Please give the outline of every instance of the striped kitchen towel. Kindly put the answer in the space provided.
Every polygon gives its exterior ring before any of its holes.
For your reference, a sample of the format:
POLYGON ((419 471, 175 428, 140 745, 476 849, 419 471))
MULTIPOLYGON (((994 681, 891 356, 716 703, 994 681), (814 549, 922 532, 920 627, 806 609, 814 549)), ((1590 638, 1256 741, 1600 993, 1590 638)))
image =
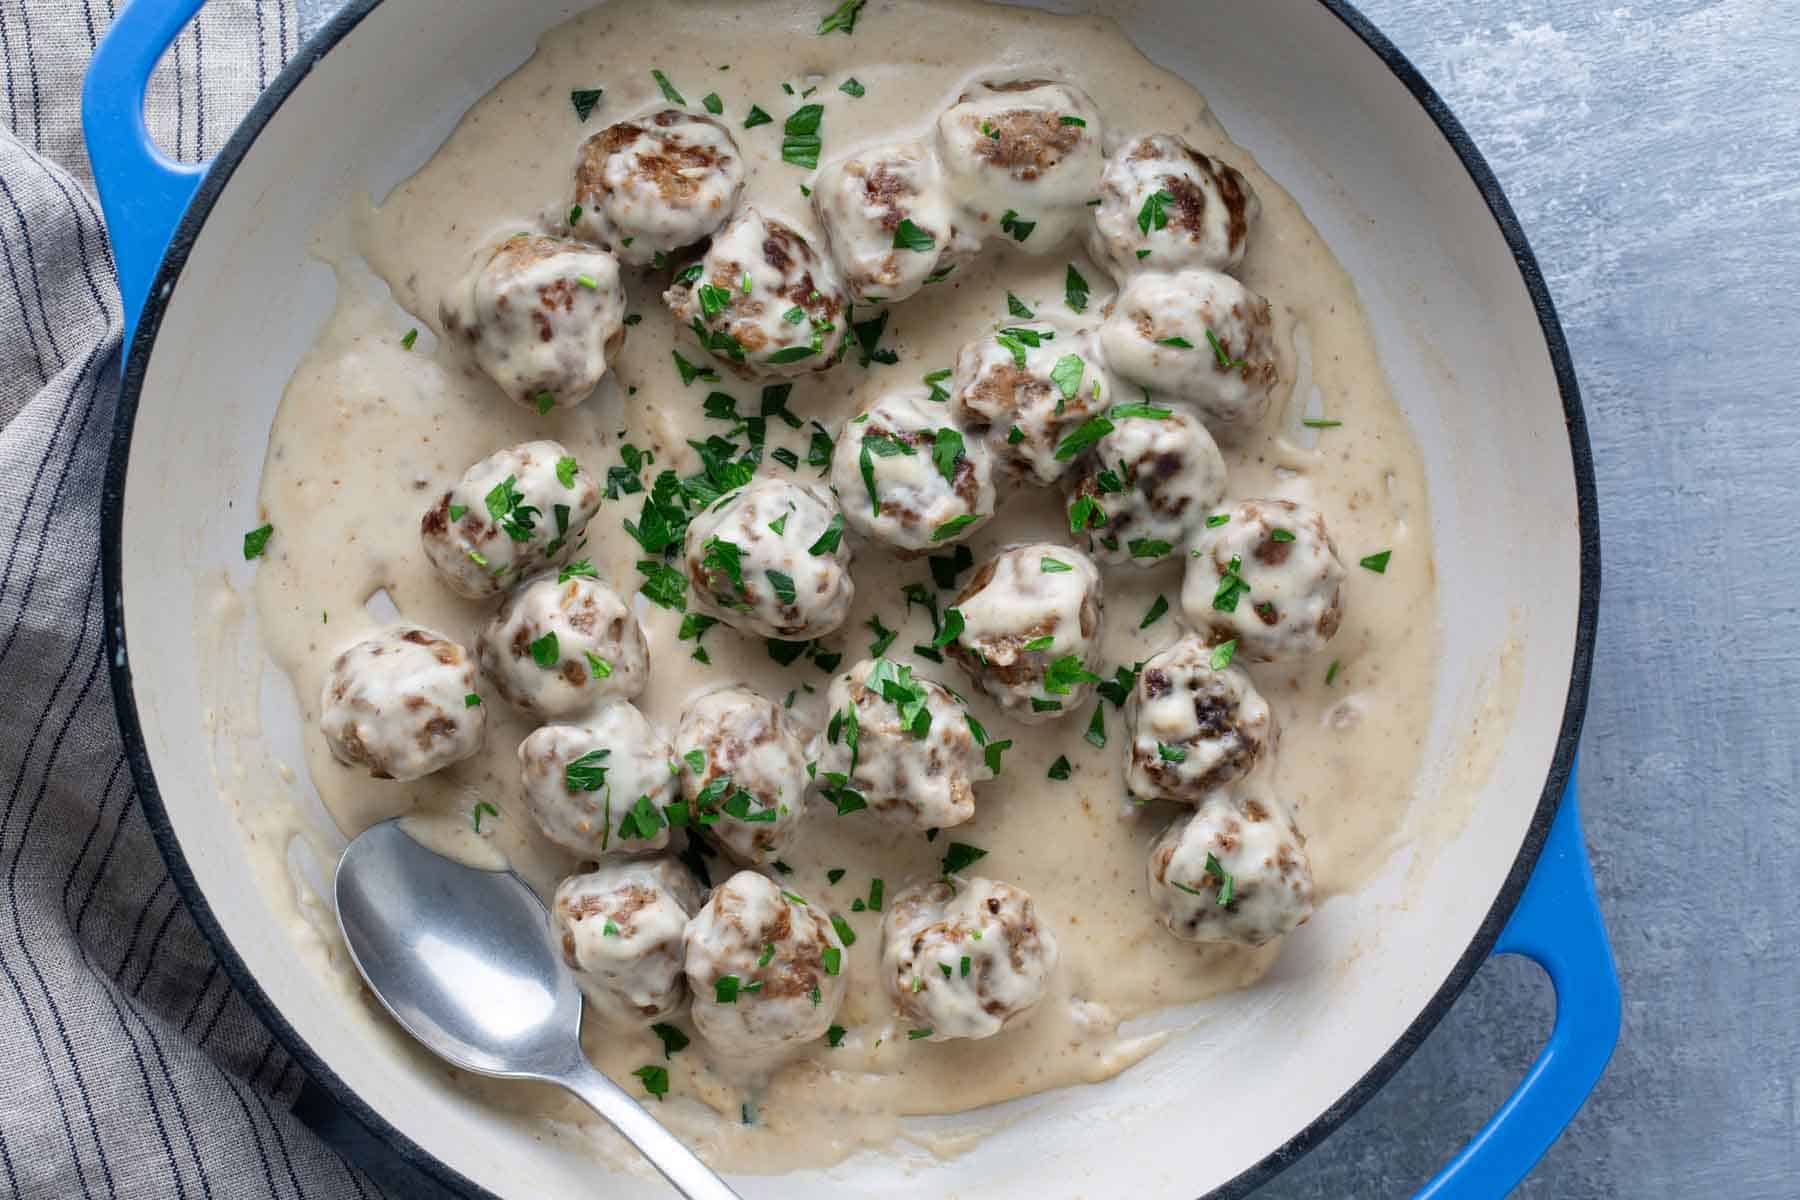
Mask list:
MULTIPOLYGON (((79 127, 81 72, 120 0, 0 0, 0 259, 0 750, 0 1113, 0 1197, 375 1197, 379 1190, 290 1114, 305 1077, 234 991, 176 893, 138 806, 119 740, 103 665, 98 557, 99 500, 118 381, 121 311, 106 235, 92 193, 79 127)), ((148 97, 149 122, 168 151, 189 161, 211 154, 299 44, 294 0, 212 0, 166 58, 148 97)))

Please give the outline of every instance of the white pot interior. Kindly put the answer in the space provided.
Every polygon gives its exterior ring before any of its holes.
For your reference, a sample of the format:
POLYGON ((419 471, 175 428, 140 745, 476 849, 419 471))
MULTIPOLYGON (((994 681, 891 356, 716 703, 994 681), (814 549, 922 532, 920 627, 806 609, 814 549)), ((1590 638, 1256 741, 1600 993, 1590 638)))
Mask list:
MULTIPOLYGON (((1441 602, 1441 698, 1412 843, 1371 887, 1327 904, 1255 990, 1168 1022, 1185 1029, 1170 1046, 1108 1083, 1036 1097, 970 1154, 948 1162, 898 1151, 800 1177, 738 1179, 746 1196, 883 1195, 897 1188, 930 1195, 1195 1197, 1251 1167, 1341 1099, 1427 1006, 1486 917, 1527 833, 1553 756, 1575 650, 1580 572, 1575 477, 1552 361, 1513 255, 1456 154, 1416 99, 1343 23, 1313 0, 1272 0, 1211 15, 1186 0, 1133 0, 1112 7, 1147 55, 1198 84, 1229 129, 1300 201, 1361 287, 1396 394, 1412 421, 1428 467, 1441 602), (1474 800, 1437 815, 1433 799, 1481 773, 1463 740, 1474 722, 1508 709, 1495 700, 1503 655, 1516 666, 1517 702, 1474 800)), ((578 10, 560 0, 445 6, 422 0, 386 0, 320 61, 265 128, 222 191, 170 298, 144 379, 129 464, 123 532, 125 627, 139 717, 168 818, 216 919, 270 1000, 341 1081, 408 1137, 478 1184, 504 1195, 665 1195, 652 1180, 607 1181, 572 1140, 501 1120, 457 1090, 322 966, 330 952, 286 883, 267 884, 257 865, 287 856, 293 832, 260 808, 268 794, 304 796, 306 781, 268 778, 223 742, 257 741, 267 761, 301 762, 285 681, 257 658, 252 614, 219 601, 222 574, 243 594, 249 577, 235 546, 252 519, 267 430, 287 377, 331 308, 332 276, 305 253, 316 216, 349 188, 380 194, 423 162, 470 103, 530 54, 538 34, 578 10)), ((309 843, 327 855, 342 839, 322 824, 309 843)))

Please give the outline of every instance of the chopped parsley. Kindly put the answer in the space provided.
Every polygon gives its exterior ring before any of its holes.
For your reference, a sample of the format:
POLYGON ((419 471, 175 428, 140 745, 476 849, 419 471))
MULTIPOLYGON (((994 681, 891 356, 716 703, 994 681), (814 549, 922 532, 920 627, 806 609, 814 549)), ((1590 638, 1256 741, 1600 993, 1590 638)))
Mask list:
POLYGON ((418 329, 415 327, 410 329, 401 337, 400 342, 402 348, 409 351, 413 349, 418 336, 418 329))
POLYGON ((716 92, 707 94, 702 100, 702 106, 710 113, 714 115, 722 115, 724 107, 721 99, 716 92))
POLYGON ((1176 764, 1185 763, 1187 756, 1185 749, 1168 745, 1159 741, 1157 745, 1158 756, 1162 761, 1176 764))
POLYGON ((1234 896, 1235 882, 1233 875, 1223 867, 1214 854, 1209 851, 1204 866, 1204 870, 1219 879, 1217 904, 1222 907, 1229 906, 1234 896))
POLYGON ((840 975, 842 964, 842 950, 834 946, 826 946, 821 949, 821 961, 826 974, 834 977, 840 975))
POLYGON ((855 98, 862 98, 866 92, 866 88, 854 77, 849 77, 840 84, 838 90, 855 98))
MULTIPOLYGON (((1113 431, 1115 427, 1110 419, 1104 416, 1096 415, 1091 417, 1059 443, 1053 454, 1057 461, 1066 462, 1113 431)), ((1078 372, 1081 361, 1077 356, 1070 355, 1065 361, 1072 359, 1077 365, 1078 372)))
POLYGON ((1326 673, 1325 682, 1327 686, 1331 686, 1340 672, 1341 666, 1341 660, 1334 659, 1330 664, 1326 673))
POLYGON ((534 662, 539 666, 546 669, 554 669, 560 660, 558 637, 555 631, 551 630, 529 644, 529 649, 534 662))
POLYGON ((1080 495, 1069 508, 1069 524, 1071 533, 1078 533, 1090 527, 1096 527, 1106 522, 1107 518, 1103 507, 1091 496, 1080 495))
POLYGON ((816 31, 821 36, 836 31, 841 31, 847 36, 853 34, 857 19, 868 0, 845 0, 836 9, 821 20, 816 31))
POLYGON ((1067 267, 1065 282, 1065 299, 1069 308, 1076 313, 1084 312, 1089 298, 1089 284, 1074 265, 1070 263, 1067 267))
POLYGON ((1237 639, 1231 639, 1214 648, 1210 658, 1210 667, 1215 670, 1222 670, 1230 665, 1237 647, 1237 639))
POLYGON ((1130 555, 1134 558, 1159 558, 1171 552, 1173 545, 1164 539, 1131 539, 1127 544, 1130 555))
POLYGON ((1073 567, 1068 563, 1052 557, 1045 556, 1040 559, 1040 573, 1065 573, 1073 571, 1073 567))
POLYGON ((480 706, 482 703, 482 697, 477 693, 472 692, 465 695, 464 702, 466 708, 480 706))
POLYGON ((498 818, 500 814, 498 809, 491 803, 484 799, 475 803, 471 811, 473 831, 478 834, 481 832, 481 822, 484 816, 498 818))
POLYGON ((631 1074, 641 1080, 647 1094, 654 1096, 660 1101, 669 1092, 669 1074, 665 1067, 654 1065, 647 1065, 637 1068, 631 1074))
POLYGON ((1023 220, 1015 210, 1008 209, 1003 213, 1000 224, 1002 232, 1009 234, 1017 241, 1021 243, 1027 239, 1035 228, 1036 222, 1023 220))
POLYGON ((651 560, 639 560, 636 568, 647 577, 638 590, 655 604, 678 611, 685 611, 686 605, 687 579, 681 571, 667 564, 651 560))
POLYGON ((1159 189, 1147 196, 1137 216, 1137 224, 1142 234, 1148 236, 1152 229, 1161 230, 1167 226, 1167 215, 1166 206, 1174 204, 1176 199, 1168 193, 1159 189))
POLYGON ((1231 359, 1223 343, 1209 327, 1205 332, 1208 341, 1215 355, 1219 368, 1228 371, 1244 365, 1245 359, 1231 359))
POLYGON ((1109 415, 1116 419, 1136 418, 1157 419, 1167 419, 1173 415, 1173 410, 1145 403, 1128 403, 1114 406, 1109 415))
POLYGON ((856 933, 844 917, 836 913, 831 913, 830 918, 831 924, 839 939, 846 948, 852 945, 856 942, 856 933))
POLYGON ((931 540, 935 543, 947 540, 954 536, 964 528, 981 519, 981 515, 974 513, 962 513, 939 524, 933 531, 931 540))
POLYGON ((1276 543, 1292 543, 1295 539, 1295 533, 1285 528, 1277 527, 1270 530, 1269 541, 1276 543))
POLYGON ((600 657, 590 650, 584 650, 583 652, 593 677, 597 679, 609 678, 613 672, 613 666, 609 661, 600 657))
POLYGON ((1391 550, 1383 550, 1377 553, 1366 556, 1359 560, 1359 565, 1378 574, 1385 574, 1391 555, 1391 550))
POLYGON ((603 89, 593 88, 591 89, 573 89, 570 93, 571 104, 579 122, 585 123, 599 102, 603 94, 603 89))
POLYGON ((1066 756, 1059 756, 1048 769, 1048 778, 1055 781, 1065 781, 1070 778, 1073 767, 1066 756))
POLYGON ((1079 657, 1071 654, 1056 659, 1047 666, 1044 679, 1045 689, 1053 695, 1067 695, 1074 686, 1085 683, 1101 683, 1101 677, 1089 671, 1079 657))
POLYGON ((987 856, 988 850, 964 843, 952 841, 942 859, 942 874, 946 876, 958 874, 987 856))
POLYGON ((933 1036, 933 1029, 929 1027, 915 1028, 909 1030, 907 1035, 909 1040, 919 1040, 928 1038, 933 1036))
POLYGON ((266 523, 261 526, 246 533, 243 538, 243 556, 246 561, 253 560, 263 555, 274 530, 273 524, 266 523))
POLYGON ((770 568, 765 574, 777 599, 781 604, 790 605, 795 603, 797 594, 794 582, 790 575, 770 568))
POLYGON ((753 104, 750 109, 743 124, 743 128, 747 129, 774 122, 772 116, 759 106, 753 104))
POLYGON ((606 761, 610 755, 610 749, 600 748, 585 753, 566 764, 564 772, 565 785, 570 792, 592 792, 600 790, 604 786, 608 767, 606 761))
POLYGON ((834 1023, 828 1027, 826 1035, 829 1048, 838 1048, 841 1044, 846 1033, 845 1027, 834 1023))
POLYGON ((875 636, 869 647, 871 657, 880 658, 892 644, 898 635, 896 631, 886 628, 877 614, 873 614, 865 625, 875 636))
POLYGON ((1301 423, 1308 428, 1324 429, 1341 427, 1344 423, 1340 420, 1325 418, 1304 418, 1301 423))
POLYGON ((1107 744, 1107 737, 1104 722, 1104 703, 1097 702, 1094 712, 1084 734, 1085 740, 1099 748, 1104 748, 1107 744))
POLYGON ((1006 294, 1007 306, 1009 314, 1020 319, 1031 320, 1035 317, 1033 311, 1022 302, 1016 295, 1009 291, 1006 294))
POLYGON ((689 1037, 680 1029, 672 1025, 661 1022, 651 1025, 651 1030, 661 1040, 666 1060, 690 1045, 689 1037))
MULTIPOLYGON (((1067 354, 1058 359, 1050 373, 1050 378, 1057 386, 1066 400, 1075 399, 1080 389, 1085 369, 1085 363, 1079 355, 1067 354)), ((1105 426, 1095 438, 1111 430, 1112 426, 1102 418, 1090 418, 1090 423, 1094 420, 1101 420, 1105 426)))
POLYGON ((718 382, 719 378, 718 374, 710 368, 696 366, 690 362, 677 350, 672 350, 671 354, 678 374, 684 386, 689 386, 697 380, 703 380, 709 382, 718 382))
POLYGON ((919 227, 909 218, 902 218, 895 230, 892 241, 892 248, 924 253, 935 248, 935 237, 929 232, 919 227))
POLYGON ((786 119, 783 129, 782 158, 785 162, 808 169, 817 168, 821 143, 818 131, 823 117, 823 104, 803 105, 786 119))
POLYGON ((1184 337, 1175 336, 1157 339, 1156 344, 1178 349, 1193 349, 1193 343, 1184 337))
POLYGON ((666 74, 659 69, 652 69, 651 73, 665 99, 675 104, 683 105, 687 103, 682 95, 670 81, 666 74))
POLYGON ((1241 556, 1234 555, 1222 574, 1212 601, 1212 607, 1217 611, 1229 613, 1235 612, 1240 598, 1251 589, 1240 573, 1242 563, 1241 556))

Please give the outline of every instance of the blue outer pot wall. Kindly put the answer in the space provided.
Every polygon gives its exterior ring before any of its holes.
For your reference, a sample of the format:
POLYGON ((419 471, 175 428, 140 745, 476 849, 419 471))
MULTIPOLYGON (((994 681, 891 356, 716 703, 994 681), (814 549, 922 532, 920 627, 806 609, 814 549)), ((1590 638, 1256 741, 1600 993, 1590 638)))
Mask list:
MULTIPOLYGON (((145 815, 178 888, 233 982, 292 1055, 333 1098, 411 1165, 458 1193, 481 1198, 491 1195, 414 1143, 359 1098, 293 1029, 247 969, 215 917, 187 863, 158 790, 138 715, 124 642, 122 534, 127 462, 145 373, 170 294, 218 196, 255 139, 312 68, 377 6, 381 0, 352 0, 301 51, 266 91, 205 173, 173 234, 163 243, 163 229, 114 228, 112 234, 123 278, 140 264, 160 263, 149 286, 129 288, 127 297, 147 296, 141 312, 127 313, 127 328, 133 331, 123 375, 103 498, 102 547, 108 664, 121 732, 145 815)), ((1526 836, 1503 885, 1470 944, 1416 1020, 1357 1083, 1309 1125, 1250 1169, 1207 1195, 1213 1198, 1240 1197, 1252 1192, 1329 1135, 1391 1077, 1436 1025, 1493 949, 1531 877, 1572 774, 1589 687, 1600 583, 1598 516, 1590 448, 1572 362, 1544 280, 1514 213, 1482 156, 1447 106, 1407 59, 1355 9, 1340 0, 1318 0, 1380 59, 1417 100, 1462 162, 1511 251, 1538 317, 1563 403, 1574 471, 1580 539, 1579 609, 1569 688, 1554 754, 1526 836)), ((133 130, 90 128, 90 141, 114 143, 133 130)), ((89 97, 102 93, 114 81, 90 75, 89 97)), ((95 60, 96 71, 105 64, 105 46, 95 60)), ((152 65, 167 39, 150 50, 152 65)), ((180 196, 167 192, 163 202, 173 205, 180 196)), ((102 174, 102 154, 95 154, 97 176, 102 174)))

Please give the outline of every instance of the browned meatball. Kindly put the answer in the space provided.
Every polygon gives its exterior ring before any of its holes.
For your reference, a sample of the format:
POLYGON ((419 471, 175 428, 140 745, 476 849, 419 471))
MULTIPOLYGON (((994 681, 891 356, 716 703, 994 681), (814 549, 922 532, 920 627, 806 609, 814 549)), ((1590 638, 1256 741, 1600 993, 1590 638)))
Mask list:
POLYGON ((1079 708, 1100 678, 1093 673, 1101 643, 1102 584, 1097 566, 1083 553, 1055 543, 1035 543, 1011 548, 978 567, 946 615, 946 623, 962 627, 945 649, 980 688, 1022 722, 1048 721, 1079 708))
POLYGON ((1204 154, 1174 134, 1153 134, 1133 139, 1112 156, 1102 176, 1090 243, 1090 254, 1119 278, 1141 271, 1169 272, 1193 267, 1223 272, 1233 271, 1243 259, 1250 231, 1260 214, 1260 202, 1244 176, 1230 165, 1204 154))
POLYGON ((756 1056, 823 1035, 835 1018, 846 989, 844 950, 825 911, 754 871, 740 871, 716 889, 685 933, 687 982, 693 994, 692 1017, 698 1033, 717 1048, 731 1055, 756 1056))
POLYGON ((891 998, 911 1027, 908 1037, 935 1040, 988 1038, 1041 998, 1060 958, 1057 942, 1027 893, 1006 883, 978 877, 951 881, 937 880, 908 887, 893 899, 883 920, 883 978, 891 998))
POLYGON ((703 349, 716 361, 743 377, 794 376, 825 369, 836 362, 847 335, 849 299, 833 265, 796 229, 747 205, 715 238, 701 262, 679 273, 663 299, 680 323, 690 328, 703 349))
POLYGON ((846 814, 861 803, 890 820, 922 830, 955 826, 973 818, 975 810, 974 785, 994 777, 984 760, 985 731, 979 739, 963 704, 945 687, 887 659, 865 660, 832 681, 828 694, 829 724, 813 744, 819 786, 846 814))
POLYGON ((1234 654, 1255 662, 1292 660, 1318 651, 1336 634, 1342 619, 1341 585, 1345 571, 1321 515, 1311 508, 1283 499, 1244 500, 1222 514, 1224 521, 1210 522, 1196 536, 1183 586, 1182 603, 1187 622, 1212 644, 1235 643, 1234 654))
POLYGON ((1192 814, 1176 820, 1152 846, 1148 866, 1150 896, 1164 927, 1181 940, 1196 942, 1233 942, 1258 946, 1290 931, 1307 920, 1313 912, 1314 884, 1304 841, 1288 813, 1272 798, 1227 791, 1216 794, 1192 814))
POLYGON ((435 631, 411 625, 395 625, 379 631, 347 649, 336 658, 322 688, 320 727, 335 758, 346 765, 362 766, 376 779, 414 780, 469 757, 480 749, 485 733, 486 711, 477 692, 474 663, 463 647, 435 631))
POLYGON ((585 242, 521 233, 478 252, 467 274, 444 297, 439 311, 446 335, 470 347, 476 364, 513 400, 542 412, 581 404, 602 379, 624 339, 624 294, 615 257, 585 242))
POLYGON ((1272 712, 1245 672, 1231 665, 1212 666, 1215 652, 1201 637, 1188 635, 1145 661, 1127 702, 1126 723, 1131 735, 1126 750, 1126 786, 1137 797, 1198 804, 1217 788, 1249 772, 1268 753, 1277 732, 1272 712))
POLYGON ((665 109, 637 119, 616 123, 589 138, 582 146, 576 169, 571 225, 576 236, 607 246, 621 261, 638 266, 649 265, 660 256, 697 243, 716 232, 732 214, 744 185, 744 167, 732 135, 717 120, 676 109, 665 109))
POLYGON ((963 430, 945 404, 931 402, 923 388, 909 387, 885 393, 841 429, 832 458, 830 480, 850 526, 864 536, 883 542, 909 558, 970 536, 995 513, 992 456, 985 440, 963 430))

